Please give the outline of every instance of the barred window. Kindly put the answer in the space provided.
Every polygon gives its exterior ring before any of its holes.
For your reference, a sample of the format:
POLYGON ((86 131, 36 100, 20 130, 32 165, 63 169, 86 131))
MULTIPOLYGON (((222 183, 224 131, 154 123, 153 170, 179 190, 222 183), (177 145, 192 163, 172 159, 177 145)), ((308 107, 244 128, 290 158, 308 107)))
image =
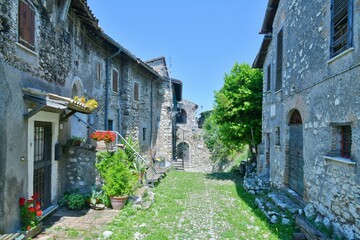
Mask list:
POLYGON ((113 73, 112 76, 112 88, 113 92, 117 92, 116 93, 118 92, 118 73, 114 68, 112 72, 113 73))

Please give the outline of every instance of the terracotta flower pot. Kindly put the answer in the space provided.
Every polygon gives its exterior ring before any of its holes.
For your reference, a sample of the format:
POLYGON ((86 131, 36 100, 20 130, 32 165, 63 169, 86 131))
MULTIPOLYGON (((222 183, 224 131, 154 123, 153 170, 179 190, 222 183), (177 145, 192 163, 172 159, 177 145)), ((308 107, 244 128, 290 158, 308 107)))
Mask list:
POLYGON ((128 196, 111 196, 110 199, 112 207, 115 210, 119 210, 123 208, 125 204, 127 199, 128 199, 128 196))

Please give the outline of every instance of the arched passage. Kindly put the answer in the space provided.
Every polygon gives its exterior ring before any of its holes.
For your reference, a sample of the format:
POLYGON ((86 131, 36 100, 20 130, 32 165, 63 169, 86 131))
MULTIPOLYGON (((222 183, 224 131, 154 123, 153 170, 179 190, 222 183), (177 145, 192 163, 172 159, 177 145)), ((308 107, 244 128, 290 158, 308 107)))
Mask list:
POLYGON ((189 145, 187 144, 188 143, 182 142, 178 144, 176 154, 177 152, 177 159, 182 159, 184 162, 188 162, 189 160, 189 145))
POLYGON ((303 196, 304 192, 304 170, 303 147, 303 133, 302 118, 300 112, 297 110, 292 110, 289 120, 289 128, 290 132, 289 143, 289 157, 288 168, 289 166, 288 177, 289 187, 301 196, 303 196))

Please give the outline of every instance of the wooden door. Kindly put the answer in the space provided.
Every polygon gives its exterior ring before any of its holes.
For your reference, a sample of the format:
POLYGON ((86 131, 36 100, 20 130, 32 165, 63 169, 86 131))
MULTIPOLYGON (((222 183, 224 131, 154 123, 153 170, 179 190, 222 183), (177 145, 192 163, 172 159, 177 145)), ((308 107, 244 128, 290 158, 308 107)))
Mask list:
POLYGON ((39 193, 42 209, 48 208, 51 204, 51 147, 52 131, 52 127, 51 123, 45 122, 35 122, 34 127, 34 170, 33 187, 33 191, 39 193))
POLYGON ((290 120, 290 130, 289 153, 289 187, 301 196, 303 196, 304 190, 304 170, 303 147, 303 131, 301 118, 299 112, 295 111, 292 116, 290 120), (297 115, 298 116, 294 116, 294 114, 297 115))

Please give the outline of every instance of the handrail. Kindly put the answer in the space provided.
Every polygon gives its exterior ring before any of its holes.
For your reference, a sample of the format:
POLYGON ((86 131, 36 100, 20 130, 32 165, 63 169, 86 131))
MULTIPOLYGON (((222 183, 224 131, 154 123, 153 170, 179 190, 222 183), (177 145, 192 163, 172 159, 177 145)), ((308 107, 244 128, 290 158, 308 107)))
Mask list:
MULTIPOLYGON (((115 146, 116 146, 115 150, 117 151, 118 145, 118 136, 123 140, 125 144, 131 148, 136 155, 146 163, 147 162, 146 159, 143 158, 132 146, 119 132, 115 131, 109 131, 116 134, 116 142, 115 146)), ((75 114, 72 116, 74 116, 80 121, 88 127, 92 129, 94 131, 102 132, 106 132, 108 131, 101 130, 97 130, 79 117, 75 114)))

